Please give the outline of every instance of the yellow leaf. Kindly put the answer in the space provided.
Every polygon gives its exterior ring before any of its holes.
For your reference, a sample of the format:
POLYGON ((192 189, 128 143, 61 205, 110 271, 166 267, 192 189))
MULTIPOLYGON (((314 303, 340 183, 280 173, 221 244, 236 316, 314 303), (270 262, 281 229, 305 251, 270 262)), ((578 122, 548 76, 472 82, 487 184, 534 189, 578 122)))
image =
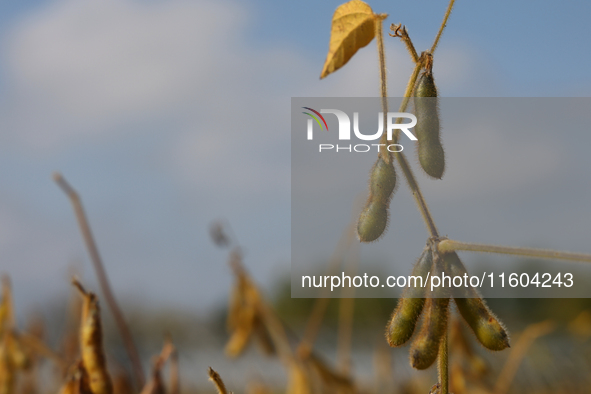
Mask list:
POLYGON ((375 36, 375 23, 381 23, 376 18, 370 6, 361 0, 351 0, 337 8, 333 16, 328 54, 321 75, 321 79, 345 65, 354 54, 361 48, 369 44, 375 36))

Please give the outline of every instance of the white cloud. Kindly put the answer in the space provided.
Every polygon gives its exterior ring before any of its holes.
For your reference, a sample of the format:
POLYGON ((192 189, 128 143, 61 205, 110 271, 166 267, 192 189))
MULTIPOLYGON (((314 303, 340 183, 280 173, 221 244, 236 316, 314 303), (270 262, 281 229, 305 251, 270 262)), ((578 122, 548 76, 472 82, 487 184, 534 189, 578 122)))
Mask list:
POLYGON ((233 62, 233 56, 224 46, 243 25, 247 13, 240 5, 222 2, 196 2, 181 1, 144 3, 140 2, 107 0, 98 2, 83 2, 66 0, 55 3, 19 23, 7 38, 8 73, 12 95, 13 116, 12 125, 25 132, 25 138, 36 140, 38 144, 53 146, 78 133, 98 132, 137 118, 167 115, 195 96, 203 97, 214 89, 219 65, 233 62))

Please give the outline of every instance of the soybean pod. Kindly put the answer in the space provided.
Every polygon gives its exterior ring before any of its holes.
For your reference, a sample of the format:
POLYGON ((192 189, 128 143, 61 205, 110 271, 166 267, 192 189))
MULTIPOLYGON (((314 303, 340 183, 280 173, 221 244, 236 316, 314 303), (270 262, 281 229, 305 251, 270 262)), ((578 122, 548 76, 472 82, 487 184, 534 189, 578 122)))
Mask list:
MULTIPOLYGON (((486 305, 484 301, 476 290, 471 286, 467 287, 461 287, 454 289, 454 300, 459 312, 473 332, 480 343, 489 350, 496 351, 502 350, 510 346, 508 335, 503 325, 486 305)), ((443 254, 446 268, 450 272, 452 277, 457 276, 463 277, 467 272, 456 252, 443 254)))
MULTIPOLYGON (((439 287, 429 294, 433 298, 428 298, 425 303, 424 317, 422 323, 421 329, 411 345, 410 354, 410 362, 412 367, 421 370, 430 367, 435 361, 438 355, 440 342, 443 336, 447 334, 447 326, 450 300, 448 291, 442 287, 439 287)), ((440 260, 435 259, 432 270, 432 275, 441 277, 443 268, 440 260)))
POLYGON ((420 370, 425 369, 431 366, 437 358, 441 339, 446 333, 447 329, 447 325, 449 298, 430 298, 426 300, 425 314, 421 330, 412 344, 410 352, 410 360, 412 367, 420 370))
POLYGON ((360 215, 357 225, 357 229, 358 237, 361 242, 372 242, 378 239, 383 233, 387 226, 388 220, 388 207, 391 197, 396 186, 396 176, 392 161, 388 164, 379 156, 370 173, 369 190, 369 196, 365 206, 360 215))
POLYGON ((93 394, 113 394, 113 387, 111 379, 107 369, 104 351, 102 328, 100 310, 97 297, 94 293, 86 292, 79 282, 74 281, 74 284, 82 294, 83 300, 80 333, 80 345, 82 356, 82 367, 86 371, 88 378, 88 384, 90 389, 93 394))
MULTIPOLYGON (((425 302, 425 290, 415 281, 414 286, 406 288, 398 302, 397 306, 393 313, 388 326, 386 335, 388 342, 391 347, 403 346, 412 336, 415 330, 416 324, 422 312, 425 302)), ((427 274, 432 268, 433 261, 431 248, 427 246, 423 251, 412 271, 412 276, 416 278, 421 278, 421 282, 425 280, 427 274)))
POLYGON ((440 139, 440 125, 438 107, 438 95, 433 76, 430 68, 421 74, 416 85, 414 99, 415 114, 417 118, 417 123, 414 129, 417 139, 419 162, 424 171, 430 176, 437 179, 441 179, 445 169, 444 151, 440 139))

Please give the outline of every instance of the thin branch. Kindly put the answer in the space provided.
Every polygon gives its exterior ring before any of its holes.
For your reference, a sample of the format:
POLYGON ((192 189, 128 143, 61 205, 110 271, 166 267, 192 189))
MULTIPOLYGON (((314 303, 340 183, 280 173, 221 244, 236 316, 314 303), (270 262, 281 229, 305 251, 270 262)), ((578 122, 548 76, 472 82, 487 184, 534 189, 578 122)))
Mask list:
POLYGON ((151 378, 143 389, 140 394, 151 394, 160 393, 164 392, 164 385, 163 385, 161 373, 165 363, 170 359, 171 359, 176 352, 176 350, 171 340, 167 337, 164 344, 160 354, 153 359, 152 372, 152 376, 151 378))
POLYGON ((520 365, 528 350, 536 339, 552 332, 556 328, 556 324, 549 320, 530 325, 524 330, 509 356, 496 382, 494 392, 496 394, 505 394, 509 389, 509 387, 514 378, 519 366, 520 365))
MULTIPOLYGON (((382 99, 386 99, 388 97, 387 90, 387 82, 386 69, 385 54, 383 36, 383 21, 387 15, 385 14, 381 14, 379 15, 375 15, 375 31, 376 39, 378 50, 379 64, 380 68, 380 90, 382 99)), ((383 102, 383 108, 384 112, 387 112, 387 102, 383 102)))
POLYGON ((126 323, 122 312, 119 307, 111 287, 89 224, 84 211, 80 197, 77 193, 59 173, 54 173, 53 178, 58 185, 69 198, 72 204, 81 233, 87 248, 97 275, 102 291, 112 313, 121 335, 129 358, 131 362, 134 375, 136 381, 137 387, 144 387, 145 379, 144 373, 141 365, 141 361, 130 331, 126 323))
POLYGON ((267 304, 265 300, 261 299, 261 301, 257 304, 257 308, 261 316, 278 353, 286 365, 295 360, 295 357, 291 348, 287 334, 281 320, 276 315, 273 309, 267 304))
POLYGON ((432 54, 434 53, 436 49, 441 36, 447 24, 448 19, 454 6, 455 0, 450 0, 450 2, 447 9, 443 20, 439 30, 432 46, 430 52, 432 54))
POLYGON ((430 237, 438 237, 437 229, 427 204, 418 185, 404 154, 401 152, 396 152, 395 155, 398 161, 413 195, 413 196, 426 225, 430 235, 430 237))
POLYGON ((448 333, 447 329, 441 340, 439 349, 438 358, 438 364, 439 386, 439 394, 449 394, 449 382, 448 341, 448 333))
MULTIPOLYGON (((423 66, 423 61, 421 60, 415 67, 407 84, 404 94, 403 99, 398 112, 404 112, 407 107, 414 89, 415 84, 419 74, 423 66)), ((380 140, 380 144, 388 144, 387 133, 383 133, 380 140)), ((380 156, 381 154, 384 161, 389 160, 387 149, 383 151, 380 150, 380 156)), ((392 141, 395 143, 397 142, 400 130, 396 129, 394 132, 392 141)), ((401 118, 397 118, 395 123, 399 123, 403 120, 401 118)))
POLYGON ((468 243, 453 240, 445 239, 438 243, 438 252, 445 253, 462 250, 467 251, 506 254, 539 258, 561 260, 565 260, 583 262, 591 262, 591 254, 586 254, 566 252, 544 249, 513 247, 490 245, 486 244, 468 243))
MULTIPOLYGON (((355 298, 356 287, 343 287, 341 294, 342 298, 340 299, 338 328, 337 339, 337 360, 341 372, 348 376, 350 373, 352 363, 351 358, 351 350, 354 318, 355 298)), ((359 253, 359 249, 360 243, 355 243, 349 255, 349 259, 346 269, 346 275, 353 277, 357 272, 360 260, 359 253)))
POLYGON ((218 392, 218 394, 228 394, 228 392, 222 379, 220 375, 214 370, 210 367, 209 366, 208 374, 210 379, 216 388, 218 392))
MULTIPOLYGON (((327 286, 320 289, 320 294, 315 300, 313 308, 306 325, 304 333, 297 350, 298 355, 304 359, 310 354, 317 336, 321 324, 331 299, 329 296, 330 290, 327 286)), ((347 250, 354 242, 356 218, 352 218, 351 222, 343 231, 336 247, 326 269, 326 275, 332 276, 342 261, 347 250)))
POLYGON ((81 283, 80 282, 77 277, 75 277, 72 279, 72 283, 80 293, 84 296, 88 295, 88 293, 81 283))
MULTIPOLYGON (((380 90, 383 119, 383 125, 387 125, 388 107, 388 102, 386 65, 385 52, 383 38, 383 20, 387 16, 384 14, 379 15, 375 15, 375 33, 378 51, 378 55, 380 76, 380 90)), ((385 149, 386 154, 382 154, 382 158, 386 163, 390 163, 391 157, 385 149)))
POLYGON ((391 24, 390 30, 394 32, 388 34, 392 37, 397 37, 401 38, 407 49, 414 63, 418 63, 420 59, 407 31, 405 26, 403 26, 400 24, 391 24))

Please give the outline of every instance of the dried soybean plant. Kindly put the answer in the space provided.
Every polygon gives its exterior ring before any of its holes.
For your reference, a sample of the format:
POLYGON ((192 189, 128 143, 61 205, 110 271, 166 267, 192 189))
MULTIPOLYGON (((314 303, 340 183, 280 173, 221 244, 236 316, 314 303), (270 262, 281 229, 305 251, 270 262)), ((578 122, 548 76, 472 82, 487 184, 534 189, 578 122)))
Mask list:
POLYGON ((17 392, 28 393, 37 392, 40 385, 38 377, 40 360, 42 356, 54 362, 60 372, 64 375, 67 370, 67 363, 62 356, 48 347, 43 341, 44 323, 37 317, 31 323, 26 331, 19 330, 16 325, 11 286, 8 276, 2 276, 2 294, 0 304, 0 394, 11 394, 17 392))
POLYGON ((174 394, 179 394, 179 382, 178 359, 177 351, 170 338, 166 338, 166 339, 160 354, 153 359, 151 378, 145 385, 140 394, 163 394, 167 393, 174 394), (167 392, 162 376, 162 370, 165 363, 170 360, 170 378, 169 389, 167 392))
POLYGON ((5 275, 2 279, 2 300, 0 304, 0 393, 10 393, 13 391, 17 381, 17 374, 23 371, 30 369, 32 356, 30 350, 24 345, 18 332, 16 326, 10 281, 5 275))
POLYGON ((145 383, 145 379, 138 351, 129 328, 113 292, 96 243, 83 207, 80 196, 61 174, 57 172, 53 174, 53 178, 56 183, 69 198, 76 216, 80 231, 87 248, 103 294, 112 313, 116 324, 122 338, 125 349, 131 363, 136 385, 139 387, 143 387, 145 383))
MULTIPOLYGON (((111 394, 115 393, 113 381, 108 371, 104 349, 101 313, 97 296, 93 293, 87 291, 77 279, 73 279, 72 283, 81 295, 82 299, 79 333, 79 343, 80 355, 78 360, 73 363, 69 370, 64 384, 61 389, 60 394, 111 394)), ((174 394, 179 394, 178 381, 178 367, 176 363, 176 350, 170 339, 166 339, 161 354, 154 358, 151 378, 142 389, 141 394, 157 394, 166 392, 161 374, 161 370, 166 361, 171 360, 171 380, 169 393, 174 394)))
MULTIPOLYGON (((248 273, 243 265, 241 248, 228 236, 225 229, 230 228, 217 221, 209 228, 212 239, 216 245, 224 248, 230 246, 229 264, 235 276, 235 284, 230 295, 227 322, 227 329, 231 333, 225 349, 227 356, 234 358, 242 354, 248 345, 254 339, 263 353, 268 356, 278 357, 288 373, 287 393, 292 394, 335 393, 352 394, 356 391, 353 380, 348 373, 339 372, 316 354, 311 348, 304 352, 295 350, 301 342, 285 325, 280 319, 275 311, 268 303, 260 290, 248 273)), ((217 373, 210 369, 210 376, 218 389, 218 393, 223 393, 225 389, 217 373)))
POLYGON ((83 299, 80 329, 80 343, 81 357, 82 361, 81 365, 83 381, 87 378, 88 388, 92 394, 113 394, 113 386, 111 378, 107 368, 103 342, 103 334, 100 309, 97 296, 93 293, 87 292, 78 280, 74 279, 73 284, 79 291, 83 299))
MULTIPOLYGON (((483 346, 491 351, 499 351, 509 347, 509 338, 506 329, 490 310, 474 288, 470 287, 451 292, 440 289, 431 294, 417 288, 407 288, 401 297, 386 329, 387 342, 393 347, 402 346, 412 338, 419 319, 423 314, 422 324, 410 347, 410 364, 417 369, 426 369, 438 360, 439 379, 430 392, 440 394, 449 394, 448 341, 448 321, 451 298, 459 313, 483 346)), ((369 184, 369 196, 357 222, 357 234, 360 242, 374 242, 382 236, 387 227, 389 205, 396 186, 395 161, 402 171, 429 232, 427 246, 414 266, 412 275, 424 277, 450 271, 452 276, 464 276, 466 270, 455 251, 460 250, 509 254, 533 257, 591 262, 591 255, 535 249, 473 244, 450 240, 440 236, 428 207, 403 151, 391 153, 385 149, 379 151, 377 160, 370 171, 369 184)), ((412 96, 417 123, 414 129, 418 142, 418 161, 423 171, 432 179, 442 179, 445 168, 445 156, 439 133, 440 129, 437 100, 438 94, 432 71, 435 51, 454 5, 454 0, 450 0, 442 23, 431 47, 419 55, 414 46, 405 26, 392 24, 389 36, 400 38, 406 47, 415 66, 407 84, 399 112, 405 112, 412 96)), ((385 125, 388 111, 386 68, 382 22, 388 15, 374 13, 369 5, 359 0, 352 0, 338 7, 333 16, 328 54, 320 77, 323 78, 345 65, 356 52, 376 38, 379 65, 381 102, 385 125)), ((390 140, 384 132, 379 144, 397 143, 400 130, 395 130, 390 140)))

